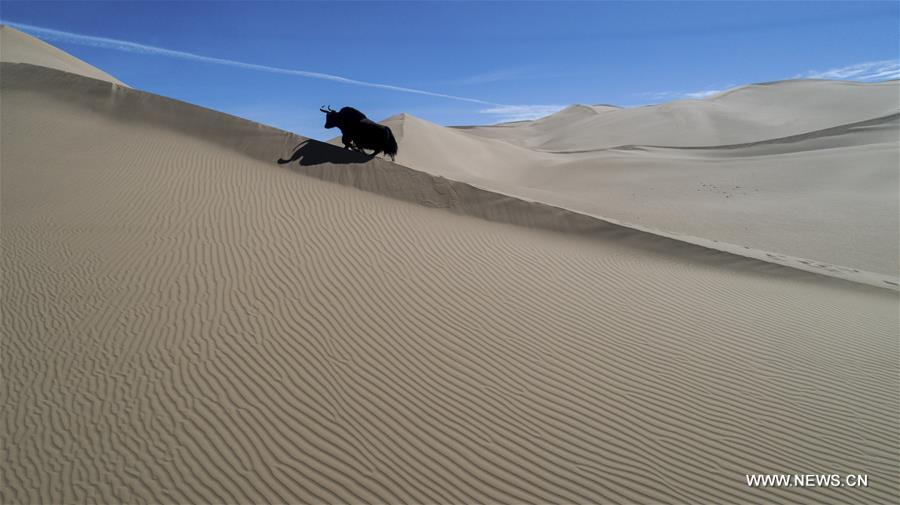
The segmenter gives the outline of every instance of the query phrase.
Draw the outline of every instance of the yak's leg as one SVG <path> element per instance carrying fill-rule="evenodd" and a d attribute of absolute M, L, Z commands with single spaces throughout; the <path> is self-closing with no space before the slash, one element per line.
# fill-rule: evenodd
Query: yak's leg
<path fill-rule="evenodd" d="M 365 154 L 365 150 L 347 136 L 343 136 L 342 141 L 347 149 L 348 149 Z"/>

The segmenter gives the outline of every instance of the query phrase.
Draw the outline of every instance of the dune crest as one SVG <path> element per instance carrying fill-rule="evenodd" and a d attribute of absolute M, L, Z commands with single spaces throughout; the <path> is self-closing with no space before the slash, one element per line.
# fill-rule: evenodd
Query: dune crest
<path fill-rule="evenodd" d="M 593 150 L 625 145 L 650 145 L 674 147 L 687 147 L 741 144 L 800 134 L 897 113 L 900 108 L 900 80 L 871 83 L 818 80 L 790 80 L 770 83 L 746 85 L 705 99 L 678 100 L 656 105 L 626 108 L 615 108 L 608 106 L 572 106 L 547 117 L 509 127 L 467 127 L 466 133 L 505 140 L 512 143 L 542 151 Z"/>
<path fill-rule="evenodd" d="M 0 62 L 15 63 L 24 63 L 51 68 L 113 83 L 122 86 L 127 85 L 105 72 L 41 40 L 6 25 L 0 25 Z"/>

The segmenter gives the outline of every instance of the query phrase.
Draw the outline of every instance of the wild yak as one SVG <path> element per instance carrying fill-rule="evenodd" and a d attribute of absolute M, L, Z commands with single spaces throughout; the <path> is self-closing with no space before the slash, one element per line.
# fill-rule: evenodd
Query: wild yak
<path fill-rule="evenodd" d="M 346 148 L 359 151 L 365 153 L 364 149 L 373 149 L 372 158 L 382 151 L 393 160 L 397 154 L 398 148 L 397 143 L 389 127 L 374 122 L 368 119 L 363 113 L 352 107 L 344 107 L 339 111 L 334 111 L 329 105 L 327 109 L 323 107 L 319 110 L 326 114 L 326 122 L 324 126 L 327 129 L 338 127 L 342 134 L 342 142 Z"/>

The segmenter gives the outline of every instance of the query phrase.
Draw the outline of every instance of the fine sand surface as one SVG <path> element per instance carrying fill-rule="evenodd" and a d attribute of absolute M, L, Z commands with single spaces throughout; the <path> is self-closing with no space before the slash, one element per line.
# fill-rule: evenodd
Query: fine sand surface
<path fill-rule="evenodd" d="M 107 73 L 53 46 L 22 32 L 0 24 L 0 62 L 27 63 L 52 68 L 114 83 L 124 86 L 125 84 Z"/>
<path fill-rule="evenodd" d="M 303 138 L 238 118 L 106 82 L 38 66 L 4 63 L 0 69 L 0 218 L 3 403 L 2 503 L 298 503 L 736 503 L 783 502 L 892 503 L 900 498 L 898 293 L 721 252 L 483 190 L 313 141 L 301 147 L 295 163 L 278 165 Z M 868 488 L 749 488 L 747 473 L 867 474 Z"/>
<path fill-rule="evenodd" d="M 444 177 L 469 182 L 483 188 L 662 231 L 710 239 L 736 246 L 800 258 L 811 264 L 824 264 L 871 272 L 895 283 L 900 272 L 900 143 L 900 81 L 869 84 L 831 81 L 787 81 L 747 86 L 704 100 L 685 100 L 662 105 L 625 109 L 603 106 L 574 106 L 540 120 L 488 127 L 446 128 L 406 114 L 385 120 L 393 129 L 400 145 L 398 163 Z"/>

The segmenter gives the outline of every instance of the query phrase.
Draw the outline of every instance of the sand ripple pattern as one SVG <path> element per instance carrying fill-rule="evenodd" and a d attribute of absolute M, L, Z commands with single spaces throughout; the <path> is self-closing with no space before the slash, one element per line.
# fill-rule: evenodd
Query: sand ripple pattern
<path fill-rule="evenodd" d="M 894 502 L 898 501 L 898 297 L 892 292 L 805 274 L 791 276 L 714 264 L 620 240 L 530 229 L 452 214 L 308 177 L 259 159 L 284 155 L 284 138 L 231 117 L 86 79 L 39 73 L 45 88 L 21 85 L 26 79 L 9 70 L 2 79 L 2 348 L 3 461 L 0 500 L 4 503 L 600 503 Z M 868 473 L 866 489 L 748 488 L 746 473 Z M 84 86 L 76 99 L 66 92 L 74 83 Z"/>

